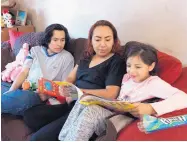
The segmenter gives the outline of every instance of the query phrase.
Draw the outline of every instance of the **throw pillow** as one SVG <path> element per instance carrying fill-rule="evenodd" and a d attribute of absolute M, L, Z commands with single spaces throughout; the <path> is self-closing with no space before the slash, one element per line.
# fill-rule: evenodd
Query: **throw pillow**
<path fill-rule="evenodd" d="M 17 38 L 24 34 L 23 32 L 13 31 L 15 30 L 9 30 L 9 34 L 11 47 L 13 49 L 16 38 Z"/>
<path fill-rule="evenodd" d="M 158 76 L 170 84 L 172 84 L 180 77 L 182 70 L 182 63 L 176 58 L 172 56 L 162 52 L 158 51 L 157 50 L 158 62 Z"/>

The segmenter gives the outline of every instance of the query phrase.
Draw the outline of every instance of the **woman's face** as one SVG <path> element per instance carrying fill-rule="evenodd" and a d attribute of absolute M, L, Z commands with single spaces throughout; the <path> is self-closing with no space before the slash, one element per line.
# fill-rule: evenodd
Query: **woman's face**
<path fill-rule="evenodd" d="M 97 56 L 104 57 L 105 57 L 111 53 L 114 43 L 114 40 L 113 33 L 110 27 L 106 26 L 99 26 L 95 28 L 93 32 L 92 41 L 92 45 L 95 52 Z"/>

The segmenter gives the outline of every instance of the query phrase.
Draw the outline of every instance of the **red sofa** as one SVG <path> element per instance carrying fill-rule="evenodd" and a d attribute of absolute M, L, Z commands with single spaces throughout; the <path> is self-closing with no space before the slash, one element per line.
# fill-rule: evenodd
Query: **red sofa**
<path fill-rule="evenodd" d="M 158 52 L 159 62 L 159 71 L 160 69 L 159 75 L 160 77 L 174 86 L 182 90 L 187 93 L 187 67 L 182 69 L 181 62 L 177 59 L 162 52 Z M 126 128 L 123 129 L 120 133 L 117 140 L 174 140 L 187 140 L 187 135 L 185 135 L 187 131 L 187 126 L 182 126 L 174 128 L 163 130 L 149 134 L 145 134 L 139 131 L 137 127 L 137 120 L 131 124 Z M 33 132 L 27 127 L 21 117 L 9 115 L 2 114 L 1 119 L 1 140 L 9 140 L 13 141 L 20 140 L 18 141 L 24 140 L 28 140 Z M 10 44 L 6 43 L 1 43 L 1 66 L 2 70 L 4 70 L 6 63 L 13 61 L 21 46 L 25 42 L 29 43 L 32 46 L 38 45 L 39 41 L 42 36 L 42 33 L 30 33 L 20 37 L 16 39 L 15 44 L 12 51 L 11 47 L 10 49 Z M 76 64 L 85 46 L 86 39 L 80 38 L 72 40 L 67 50 L 70 51 L 74 57 Z M 182 110 L 163 115 L 163 117 L 173 116 L 183 114 L 187 114 L 187 109 Z M 1 83 L 1 91 L 6 91 L 10 85 Z"/>

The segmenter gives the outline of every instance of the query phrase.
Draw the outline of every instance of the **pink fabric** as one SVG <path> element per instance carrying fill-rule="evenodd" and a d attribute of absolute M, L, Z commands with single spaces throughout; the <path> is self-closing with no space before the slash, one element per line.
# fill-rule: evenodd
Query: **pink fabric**
<path fill-rule="evenodd" d="M 29 51 L 29 45 L 26 43 L 23 44 L 23 49 L 22 47 L 16 57 L 16 60 L 12 62 L 7 64 L 5 67 L 6 69 L 2 72 L 1 76 L 2 74 L 2 81 L 5 81 L 10 82 L 14 81 L 20 72 L 21 72 L 23 64 L 25 60 L 27 55 L 28 55 Z"/>
<path fill-rule="evenodd" d="M 184 92 L 179 90 L 179 89 L 173 87 L 169 84 L 161 79 L 157 76 L 151 76 L 142 82 L 141 83 L 137 83 L 133 82 L 133 81 L 128 74 L 126 74 L 123 79 L 120 94 L 118 98 L 120 100 L 124 100 L 130 102 L 139 102 L 155 97 L 163 99 L 167 99 L 162 101 L 154 103 L 151 104 L 157 113 L 157 115 L 161 115 L 172 111 L 180 109 L 187 108 L 187 96 Z"/>

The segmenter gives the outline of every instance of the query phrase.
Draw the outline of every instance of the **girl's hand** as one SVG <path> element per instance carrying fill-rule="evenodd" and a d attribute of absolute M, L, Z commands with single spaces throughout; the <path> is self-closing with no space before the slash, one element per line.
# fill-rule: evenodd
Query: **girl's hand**
<path fill-rule="evenodd" d="M 132 104 L 136 107 L 130 110 L 132 111 L 129 111 L 133 116 L 138 117 L 139 117 L 145 114 L 152 115 L 152 114 L 156 114 L 156 112 L 150 104 L 142 103 L 134 103 Z"/>

